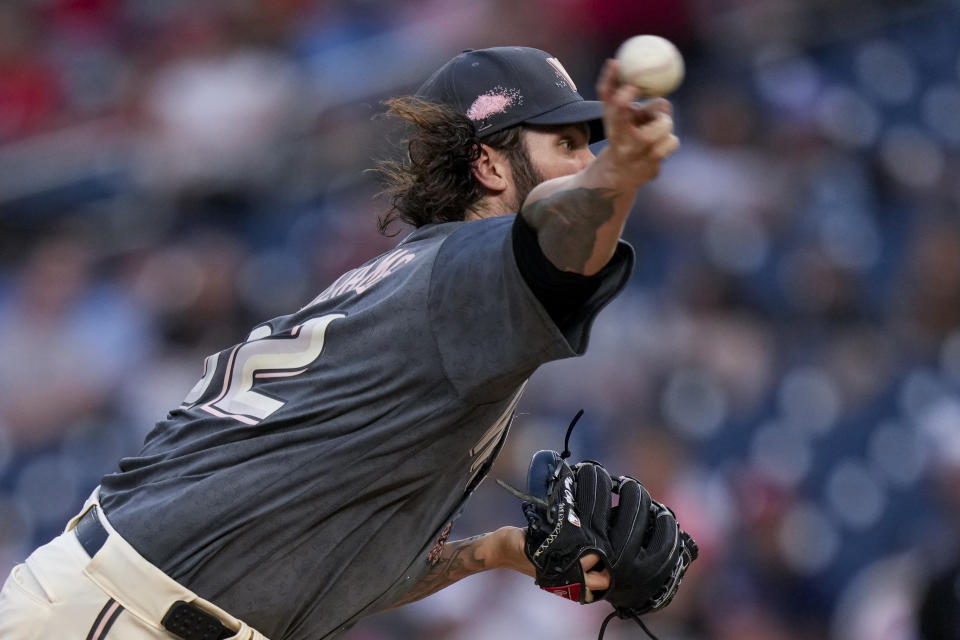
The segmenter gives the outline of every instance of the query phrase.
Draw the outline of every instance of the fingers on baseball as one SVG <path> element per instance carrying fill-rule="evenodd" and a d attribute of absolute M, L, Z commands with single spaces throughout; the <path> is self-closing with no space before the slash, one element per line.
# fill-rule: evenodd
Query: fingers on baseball
<path fill-rule="evenodd" d="M 668 115 L 672 116 L 673 112 L 672 103 L 664 98 L 656 98 L 649 101 L 649 105 L 652 110 Z"/>
<path fill-rule="evenodd" d="M 630 85 L 621 85 L 606 102 L 610 123 L 616 130 L 625 129 L 638 123 L 638 118 L 643 118 L 646 113 L 645 107 L 635 102 L 638 97 L 639 92 L 637 88 Z"/>
<path fill-rule="evenodd" d="M 631 124 L 638 127 L 657 120 L 661 116 L 667 116 L 672 117 L 673 109 L 672 104 L 668 101 L 661 98 L 652 99 L 640 102 L 630 102 L 628 106 L 632 115 Z"/>
<path fill-rule="evenodd" d="M 664 139 L 673 134 L 673 118 L 668 114 L 656 112 L 656 114 L 649 122 L 645 123 L 638 127 L 638 135 L 652 147 Z"/>
<path fill-rule="evenodd" d="M 607 59 L 602 68 L 597 84 L 597 94 L 600 99 L 605 102 L 609 102 L 615 92 L 620 85 L 618 63 L 613 59 Z"/>
<path fill-rule="evenodd" d="M 679 143 L 673 134 L 673 122 L 670 116 L 662 113 L 658 113 L 652 121 L 634 128 L 632 138 L 634 152 L 638 160 L 658 162 L 662 160 L 675 150 Z"/>
<path fill-rule="evenodd" d="M 653 147 L 651 155 L 662 160 L 673 154 L 680 146 L 679 140 L 676 135 L 671 134 L 657 143 Z"/>

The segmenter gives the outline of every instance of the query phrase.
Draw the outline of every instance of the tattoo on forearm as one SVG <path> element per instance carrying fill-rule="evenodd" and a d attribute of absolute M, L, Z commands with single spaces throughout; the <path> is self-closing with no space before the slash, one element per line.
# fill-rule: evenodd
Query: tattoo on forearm
<path fill-rule="evenodd" d="M 605 188 L 577 188 L 556 193 L 523 208 L 522 213 L 531 226 L 537 229 L 539 241 L 547 258 L 560 269 L 581 272 L 594 252 L 598 229 L 615 215 L 614 201 L 618 194 L 614 190 Z"/>
<path fill-rule="evenodd" d="M 433 565 L 429 571 L 394 607 L 403 605 L 423 598 L 434 593 L 467 576 L 487 569 L 486 561 L 477 556 L 481 541 L 487 534 L 485 534 L 447 544 L 439 558 Z"/>

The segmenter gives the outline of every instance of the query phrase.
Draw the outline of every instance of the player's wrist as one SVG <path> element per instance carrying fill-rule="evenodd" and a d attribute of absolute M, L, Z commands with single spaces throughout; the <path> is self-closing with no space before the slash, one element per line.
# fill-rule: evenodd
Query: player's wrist
<path fill-rule="evenodd" d="M 496 566 L 500 568 L 508 568 L 535 577 L 535 568 L 526 556 L 525 549 L 526 533 L 524 529 L 511 526 L 505 526 L 492 533 L 497 542 L 495 546 L 496 552 Z"/>
<path fill-rule="evenodd" d="M 620 158 L 614 149 L 608 148 L 602 151 L 588 169 L 594 173 L 593 181 L 607 187 L 621 196 L 629 197 L 632 202 L 637 190 L 652 179 L 645 163 L 638 163 L 627 158 Z"/>

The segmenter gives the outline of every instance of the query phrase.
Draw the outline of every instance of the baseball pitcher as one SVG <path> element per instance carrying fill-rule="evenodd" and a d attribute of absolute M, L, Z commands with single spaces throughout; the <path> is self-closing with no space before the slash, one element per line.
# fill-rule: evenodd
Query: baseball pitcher
<path fill-rule="evenodd" d="M 634 252 L 619 239 L 638 188 L 657 175 L 661 162 L 678 147 L 667 101 L 636 103 L 636 89 L 617 81 L 616 64 L 608 61 L 598 83 L 599 102 L 584 101 L 561 63 L 548 53 L 522 46 L 462 52 L 442 67 L 412 96 L 389 101 L 390 111 L 410 127 L 405 160 L 380 166 L 390 185 L 391 208 L 380 224 L 401 220 L 415 228 L 396 248 L 343 275 L 303 307 L 253 327 L 238 343 L 206 358 L 199 381 L 147 437 L 142 449 L 107 475 L 63 533 L 13 569 L 0 594 L 0 639 L 244 639 L 301 640 L 337 637 L 363 617 L 422 597 L 474 572 L 507 567 L 534 576 L 539 586 L 582 603 L 607 599 L 624 618 L 658 608 L 670 600 L 696 549 L 670 512 L 630 477 L 611 475 L 599 464 L 569 465 L 561 455 L 536 458 L 524 493 L 527 528 L 505 527 L 468 541 L 446 542 L 450 527 L 502 448 L 526 381 L 542 363 L 584 354 L 593 319 L 626 286 Z M 605 134 L 609 145 L 595 158 L 587 144 Z"/>

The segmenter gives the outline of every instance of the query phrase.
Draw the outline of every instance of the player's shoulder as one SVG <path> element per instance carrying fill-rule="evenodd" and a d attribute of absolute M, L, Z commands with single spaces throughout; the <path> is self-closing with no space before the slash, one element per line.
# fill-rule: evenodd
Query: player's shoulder
<path fill-rule="evenodd" d="M 490 255 L 492 253 L 500 253 L 504 247 L 510 247 L 509 239 L 516 215 L 510 214 L 455 224 L 458 225 L 444 230 L 444 238 L 440 248 L 441 260 L 445 262 L 451 260 L 457 261 L 468 256 Z"/>
<path fill-rule="evenodd" d="M 489 247 L 502 245 L 503 234 L 508 234 L 514 215 L 473 221 L 462 221 L 425 225 L 413 231 L 400 241 L 395 248 L 368 261 L 362 265 L 345 273 L 305 307 L 314 307 L 320 303 L 351 294 L 363 294 L 381 283 L 386 287 L 393 281 L 411 291 L 411 282 L 418 281 L 430 282 L 436 263 L 463 262 L 476 262 L 476 255 L 489 251 Z M 407 274 L 400 280 L 389 277 L 402 272 Z"/>
<path fill-rule="evenodd" d="M 357 267 L 346 272 L 339 277 L 319 295 L 307 304 L 304 308 L 316 308 L 319 304 L 337 299 L 341 302 L 377 289 L 382 291 L 386 289 L 402 286 L 408 291 L 412 290 L 411 282 L 418 280 L 429 281 L 429 275 L 440 248 L 462 223 L 453 223 L 426 225 L 413 231 L 404 238 L 392 249 L 369 260 Z M 406 274 L 401 280 L 391 277 L 402 272 Z"/>
<path fill-rule="evenodd" d="M 398 247 L 406 244 L 422 242 L 444 242 L 453 237 L 479 235 L 500 232 L 505 229 L 509 230 L 513 223 L 516 214 L 510 214 L 476 220 L 466 221 L 459 221 L 431 224 L 425 225 L 414 230 L 399 243 Z"/>

